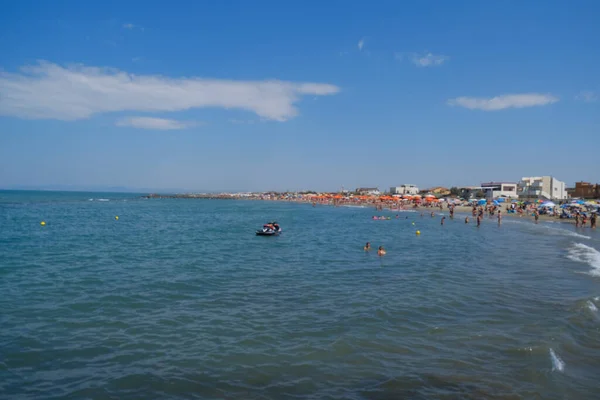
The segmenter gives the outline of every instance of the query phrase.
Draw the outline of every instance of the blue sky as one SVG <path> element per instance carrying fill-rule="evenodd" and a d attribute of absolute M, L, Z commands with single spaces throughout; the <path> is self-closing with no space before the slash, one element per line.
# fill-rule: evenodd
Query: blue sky
<path fill-rule="evenodd" d="M 0 186 L 98 188 L 113 187 L 200 190 L 334 190 L 342 187 L 377 186 L 381 188 L 408 183 L 424 186 L 474 185 L 491 180 L 515 181 L 524 176 L 553 175 L 570 185 L 577 180 L 600 181 L 600 68 L 600 2 L 594 1 L 498 1 L 346 2 L 217 1 L 131 1 L 124 2 L 40 1 L 3 2 L 0 6 Z"/>

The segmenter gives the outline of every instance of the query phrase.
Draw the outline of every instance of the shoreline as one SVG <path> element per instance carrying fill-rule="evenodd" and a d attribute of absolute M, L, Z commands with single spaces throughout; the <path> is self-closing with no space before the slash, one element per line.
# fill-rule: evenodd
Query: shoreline
<path fill-rule="evenodd" d="M 283 196 L 274 194 L 266 193 L 256 194 L 258 193 L 238 194 L 220 193 L 222 194 L 149 194 L 140 197 L 147 199 L 196 199 L 219 200 L 244 200 L 267 201 L 283 202 L 305 204 L 313 204 L 313 206 L 351 207 L 370 208 L 379 211 L 429 213 L 433 211 L 436 214 L 444 213 L 447 217 L 449 213 L 447 206 L 441 210 L 435 206 L 425 206 L 419 205 L 415 207 L 411 204 L 401 204 L 391 201 L 383 201 L 371 198 L 365 199 L 357 198 L 349 199 L 345 198 L 341 199 L 331 198 L 312 198 Z M 503 203 L 498 207 L 502 212 L 502 218 L 516 218 L 521 219 L 534 220 L 534 216 L 529 213 L 508 213 L 505 206 L 511 203 Z M 575 225 L 575 220 L 542 214 L 539 217 L 539 221 L 550 221 Z M 472 207 L 460 205 L 455 207 L 455 212 L 471 217 Z M 491 220 L 487 215 L 483 220 Z M 490 218 L 496 221 L 496 216 Z"/>

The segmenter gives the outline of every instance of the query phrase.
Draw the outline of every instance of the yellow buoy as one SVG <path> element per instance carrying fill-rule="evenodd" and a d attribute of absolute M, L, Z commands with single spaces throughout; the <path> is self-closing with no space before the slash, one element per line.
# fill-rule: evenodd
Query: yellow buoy
<path fill-rule="evenodd" d="M 45 221 L 41 221 L 40 224 L 41 226 L 45 226 L 46 224 L 46 222 Z"/>
<path fill-rule="evenodd" d="M 418 229 L 416 232 L 416 235 L 420 235 L 421 233 Z"/>
<path fill-rule="evenodd" d="M 115 220 L 119 220 L 119 216 L 115 216 Z"/>

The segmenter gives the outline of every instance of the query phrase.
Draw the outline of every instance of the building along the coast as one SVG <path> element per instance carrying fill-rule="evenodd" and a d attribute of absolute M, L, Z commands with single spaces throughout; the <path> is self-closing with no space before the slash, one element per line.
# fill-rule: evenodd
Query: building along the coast
<path fill-rule="evenodd" d="M 592 199 L 600 199 L 600 184 L 594 184 L 587 182 L 576 182 L 574 190 L 573 188 L 571 194 L 572 197 Z"/>
<path fill-rule="evenodd" d="M 434 188 L 425 189 L 420 191 L 421 193 L 426 194 L 433 194 L 437 196 L 447 196 L 451 194 L 450 190 L 444 187 L 432 187 Z"/>
<path fill-rule="evenodd" d="M 459 195 L 462 198 L 468 200 L 473 199 L 479 197 L 484 197 L 485 194 L 483 190 L 483 187 L 479 186 L 466 186 L 462 187 L 458 187 Z"/>
<path fill-rule="evenodd" d="M 410 184 L 403 184 L 403 185 L 395 187 L 391 187 L 390 190 L 390 194 L 407 195 L 415 195 L 419 193 L 419 189 L 416 185 Z"/>
<path fill-rule="evenodd" d="M 540 198 L 556 200 L 566 200 L 568 196 L 565 183 L 551 176 L 544 176 L 540 177 L 523 177 L 518 184 L 518 196 L 522 199 L 536 199 Z"/>
<path fill-rule="evenodd" d="M 375 196 L 380 195 L 380 192 L 378 188 L 357 188 L 355 192 L 356 194 L 361 195 L 371 195 Z"/>
<path fill-rule="evenodd" d="M 481 183 L 481 187 L 485 194 L 485 198 L 497 198 L 501 197 L 512 198 L 518 198 L 517 187 L 517 182 L 487 182 L 485 183 Z"/>

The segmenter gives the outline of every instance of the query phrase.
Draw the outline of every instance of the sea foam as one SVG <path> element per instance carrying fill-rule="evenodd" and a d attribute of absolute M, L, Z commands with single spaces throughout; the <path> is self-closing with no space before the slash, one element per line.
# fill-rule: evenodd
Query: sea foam
<path fill-rule="evenodd" d="M 568 230 L 549 226 L 545 225 L 537 225 L 544 228 L 552 233 L 557 234 L 573 237 L 585 239 L 591 239 L 591 237 L 589 236 L 584 235 Z"/>
<path fill-rule="evenodd" d="M 594 248 L 581 243 L 575 243 L 568 251 L 567 257 L 572 260 L 578 262 L 585 263 L 592 267 L 590 274 L 594 276 L 600 276 L 600 252 Z"/>
<path fill-rule="evenodd" d="M 565 367 L 565 364 L 563 360 L 556 354 L 552 348 L 550 348 L 549 351 L 550 356 L 552 364 L 552 370 L 558 370 L 559 372 L 563 372 Z"/>
<path fill-rule="evenodd" d="M 597 312 L 598 310 L 598 308 L 596 306 L 593 302 L 588 300 L 586 303 L 587 306 L 589 310 L 591 310 L 593 312 Z"/>

